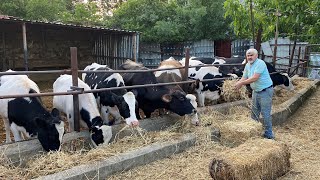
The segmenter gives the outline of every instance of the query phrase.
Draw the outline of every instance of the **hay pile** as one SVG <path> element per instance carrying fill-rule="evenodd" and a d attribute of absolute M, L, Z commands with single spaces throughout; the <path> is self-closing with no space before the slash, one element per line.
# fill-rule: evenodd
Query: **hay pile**
<path fill-rule="evenodd" d="M 248 118 L 249 112 L 248 108 L 238 106 L 230 109 L 228 114 L 226 115 L 216 111 L 208 111 L 204 114 L 200 114 L 200 119 L 201 121 L 200 126 L 189 126 L 187 122 L 181 121 L 177 122 L 174 126 L 171 126 L 169 131 L 174 132 L 194 132 L 197 138 L 196 145 L 183 152 L 168 158 L 157 161 L 144 166 L 137 167 L 126 172 L 118 173 L 107 178 L 111 180 L 124 179 L 194 179 L 207 179 L 211 176 L 208 171 L 208 165 L 210 162 L 212 156 L 218 152 L 224 151 L 230 149 L 230 147 L 225 146 L 211 140 L 211 132 L 213 128 L 217 127 L 218 124 L 222 124 L 227 121 L 234 122 L 241 122 L 244 118 Z M 236 139 L 240 137 L 232 136 Z"/>
<path fill-rule="evenodd" d="M 244 99 L 248 99 L 248 96 L 247 91 L 245 86 L 241 87 L 239 90 L 235 90 L 234 87 L 234 86 L 238 80 L 236 79 L 231 79 L 229 80 L 225 80 L 223 84 L 222 89 L 221 95 L 222 99 L 226 102 L 230 102 Z"/>
<path fill-rule="evenodd" d="M 0 168 L 2 168 L 2 173 L 4 179 L 15 177 L 10 175 L 16 173 L 14 172 L 19 172 L 20 178 L 16 179 L 28 179 L 51 174 L 59 172 L 81 164 L 85 164 L 96 161 L 104 159 L 121 153 L 140 148 L 152 143 L 156 142 L 169 141 L 174 140 L 182 136 L 180 135 L 182 134 L 169 131 L 153 132 L 146 132 L 140 128 L 132 129 L 132 134 L 121 139 L 115 139 L 115 141 L 108 145 L 104 146 L 99 146 L 98 148 L 89 150 L 89 149 L 84 142 L 84 139 L 75 140 L 67 145 L 62 147 L 62 151 L 58 152 L 51 152 L 47 153 L 39 154 L 34 157 L 27 163 L 25 167 L 21 168 L 17 167 L 2 167 L 3 163 L 0 164 Z M 126 126 L 123 130 L 130 127 Z"/>
<path fill-rule="evenodd" d="M 315 95 L 307 101 L 303 108 L 299 109 L 298 112 L 291 117 L 291 122 L 284 126 L 278 126 L 274 128 L 276 136 L 276 142 L 281 142 L 285 143 L 289 146 L 291 154 L 291 163 L 292 169 L 285 176 L 278 178 L 282 180 L 303 179 L 314 180 L 318 180 L 320 176 L 320 123 L 318 114 L 320 114 L 320 90 L 318 90 Z M 184 152 L 158 161 L 123 172 L 119 173 L 107 178 L 108 180 L 129 179 L 141 180 L 144 179 L 184 179 L 188 180 L 199 179 L 211 179 L 210 175 L 208 171 L 208 166 L 214 154 L 230 149 L 229 147 L 221 146 L 220 143 L 212 142 L 209 136 L 211 129 L 212 120 L 201 124 L 201 125 L 195 129 L 195 133 L 197 137 L 197 142 L 196 146 L 191 148 Z M 221 121 L 228 117 L 221 116 Z"/>
<path fill-rule="evenodd" d="M 201 116 L 201 122 L 205 124 L 210 125 L 220 130 L 221 137 L 220 139 L 222 144 L 232 147 L 237 146 L 240 144 L 253 137 L 257 137 L 261 136 L 262 130 L 262 123 L 252 120 L 250 116 L 250 110 L 245 107 L 238 106 L 230 108 L 230 109 L 227 115 L 214 111 L 205 114 Z"/>
<path fill-rule="evenodd" d="M 214 157 L 209 166 L 209 170 L 210 174 L 213 179 L 235 179 L 239 180 L 248 179 L 274 179 L 285 174 L 290 168 L 290 153 L 288 147 L 284 144 L 277 142 L 273 140 L 261 139 L 255 139 L 246 142 L 238 147 L 222 152 L 218 154 L 213 154 Z"/>
<path fill-rule="evenodd" d="M 318 87 L 317 90 L 303 105 L 297 112 L 291 116 L 289 121 L 284 125 L 275 127 L 274 130 L 277 136 L 277 140 L 287 143 L 291 151 L 291 159 L 292 170 L 280 179 L 282 180 L 301 179 L 315 180 L 319 180 L 320 176 L 320 123 L 319 119 L 320 109 L 320 90 Z"/>
<path fill-rule="evenodd" d="M 19 167 L 14 167 L 10 161 L 5 157 L 4 152 L 0 152 L 0 179 L 22 179 L 22 177 L 20 173 L 21 172 Z"/>
<path fill-rule="evenodd" d="M 283 102 L 284 103 L 288 100 L 294 96 L 300 91 L 305 88 L 309 87 L 311 85 L 312 81 L 306 78 L 296 78 L 298 79 L 293 79 L 292 82 L 295 88 L 293 91 L 289 91 L 284 89 L 276 88 L 278 87 L 274 88 L 273 104 L 276 109 L 278 107 L 276 106 L 281 106 Z M 287 105 L 285 104 L 283 104 L 283 105 Z"/>

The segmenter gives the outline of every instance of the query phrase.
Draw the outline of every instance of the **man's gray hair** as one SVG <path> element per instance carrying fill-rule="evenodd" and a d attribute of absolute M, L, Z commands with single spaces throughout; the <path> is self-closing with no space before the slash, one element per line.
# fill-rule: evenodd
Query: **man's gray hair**
<path fill-rule="evenodd" d="M 246 55 L 257 55 L 258 53 L 258 51 L 256 50 L 257 49 L 251 48 L 246 51 Z"/>

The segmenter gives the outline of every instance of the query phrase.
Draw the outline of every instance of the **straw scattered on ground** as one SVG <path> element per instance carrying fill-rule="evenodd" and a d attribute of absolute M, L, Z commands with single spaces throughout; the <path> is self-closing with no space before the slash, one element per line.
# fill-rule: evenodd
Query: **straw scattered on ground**
<path fill-rule="evenodd" d="M 121 139 L 118 139 L 114 142 L 109 145 L 102 146 L 95 149 L 88 150 L 88 148 L 84 148 L 83 142 L 78 142 L 74 145 L 80 147 L 74 147 L 70 149 L 63 148 L 63 150 L 59 152 L 53 152 L 45 153 L 37 155 L 30 160 L 25 167 L 21 167 L 7 166 L 3 168 L 1 166 L 4 178 L 10 178 L 10 176 L 6 176 L 7 173 L 9 175 L 15 172 L 19 172 L 19 177 L 23 179 L 28 179 L 51 174 L 68 169 L 75 166 L 82 164 L 86 164 L 91 162 L 100 160 L 126 152 L 131 150 L 138 149 L 154 142 L 171 141 L 176 139 L 182 135 L 178 133 L 168 131 L 154 132 L 147 132 L 140 128 L 136 129 L 132 129 L 132 134 Z M 5 162 L 1 164 L 10 164 L 10 162 Z M 126 129 L 131 127 L 125 126 Z"/>
<path fill-rule="evenodd" d="M 320 110 L 320 89 L 318 88 L 316 92 L 312 95 L 294 115 L 289 118 L 290 121 L 284 125 L 275 128 L 276 137 L 278 141 L 286 142 L 289 146 L 291 150 L 291 158 L 292 170 L 287 174 L 283 177 L 279 179 L 283 180 L 300 179 L 316 180 L 320 179 L 320 124 L 319 118 Z"/>
<path fill-rule="evenodd" d="M 292 169 L 284 176 L 279 179 L 284 180 L 299 179 L 318 180 L 320 177 L 320 122 L 318 116 L 320 113 L 320 88 L 317 91 L 290 119 L 291 122 L 285 123 L 287 125 L 275 127 L 276 142 L 277 141 L 287 144 L 291 153 L 291 165 Z M 208 170 L 208 166 L 210 162 L 212 155 L 231 148 L 219 145 L 219 143 L 212 142 L 208 136 L 209 128 L 201 126 L 202 127 L 197 127 L 196 133 L 198 141 L 196 145 L 185 152 L 173 156 L 168 158 L 151 163 L 145 166 L 138 167 L 125 172 L 116 174 L 106 179 L 132 179 L 139 180 L 151 178 L 154 179 L 211 179 Z M 208 126 L 209 123 L 204 123 L 204 126 Z"/>
<path fill-rule="evenodd" d="M 285 102 L 291 98 L 300 91 L 305 88 L 310 86 L 313 81 L 310 80 L 306 78 L 296 78 L 298 79 L 294 79 L 292 82 L 295 88 L 293 91 L 289 91 L 284 89 L 281 89 L 277 87 L 274 90 L 273 103 L 274 107 L 280 106 L 281 104 Z"/>

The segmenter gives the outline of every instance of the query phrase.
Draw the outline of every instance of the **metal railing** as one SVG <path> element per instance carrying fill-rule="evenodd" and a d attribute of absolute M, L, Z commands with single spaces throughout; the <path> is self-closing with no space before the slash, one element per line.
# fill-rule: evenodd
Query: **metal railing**
<path fill-rule="evenodd" d="M 214 66 L 239 66 L 244 64 L 208 64 L 193 66 L 185 66 L 177 68 L 150 69 L 146 70 L 106 70 L 86 71 L 78 69 L 77 52 L 77 47 L 70 47 L 71 57 L 71 69 L 58 70 L 38 71 L 20 71 L 0 72 L 0 76 L 3 75 L 40 74 L 56 73 L 61 74 L 72 74 L 72 85 L 67 92 L 52 92 L 40 93 L 26 94 L 4 95 L 0 95 L 0 99 L 12 98 L 27 97 L 52 96 L 69 95 L 73 95 L 74 115 L 74 127 L 75 131 L 80 131 L 79 113 L 79 94 L 92 93 L 122 89 L 129 89 L 145 87 L 163 86 L 170 85 L 187 84 L 191 83 L 200 82 L 216 81 L 230 79 L 230 77 L 222 78 L 217 78 L 202 80 L 188 80 L 188 72 L 189 68 L 205 67 Z M 183 76 L 182 81 L 178 82 L 174 82 L 151 84 L 138 85 L 130 86 L 116 87 L 87 90 L 86 91 L 82 88 L 78 87 L 78 73 L 106 73 L 104 72 L 112 73 L 140 73 L 160 71 L 171 70 L 176 69 L 185 69 L 185 73 Z M 187 47 L 186 52 L 186 59 L 185 64 L 189 64 L 189 50 Z M 298 66 L 304 63 L 298 63 L 297 67 L 290 67 L 291 68 L 298 68 Z M 280 72 L 274 72 L 269 74 L 282 73 Z"/>

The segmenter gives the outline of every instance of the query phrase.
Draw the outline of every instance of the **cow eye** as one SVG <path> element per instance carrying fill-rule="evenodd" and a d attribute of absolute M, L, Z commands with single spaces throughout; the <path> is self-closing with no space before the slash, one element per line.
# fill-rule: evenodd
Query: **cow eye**
<path fill-rule="evenodd" d="M 180 97 L 179 99 L 180 101 L 184 101 L 185 98 L 184 97 Z"/>

